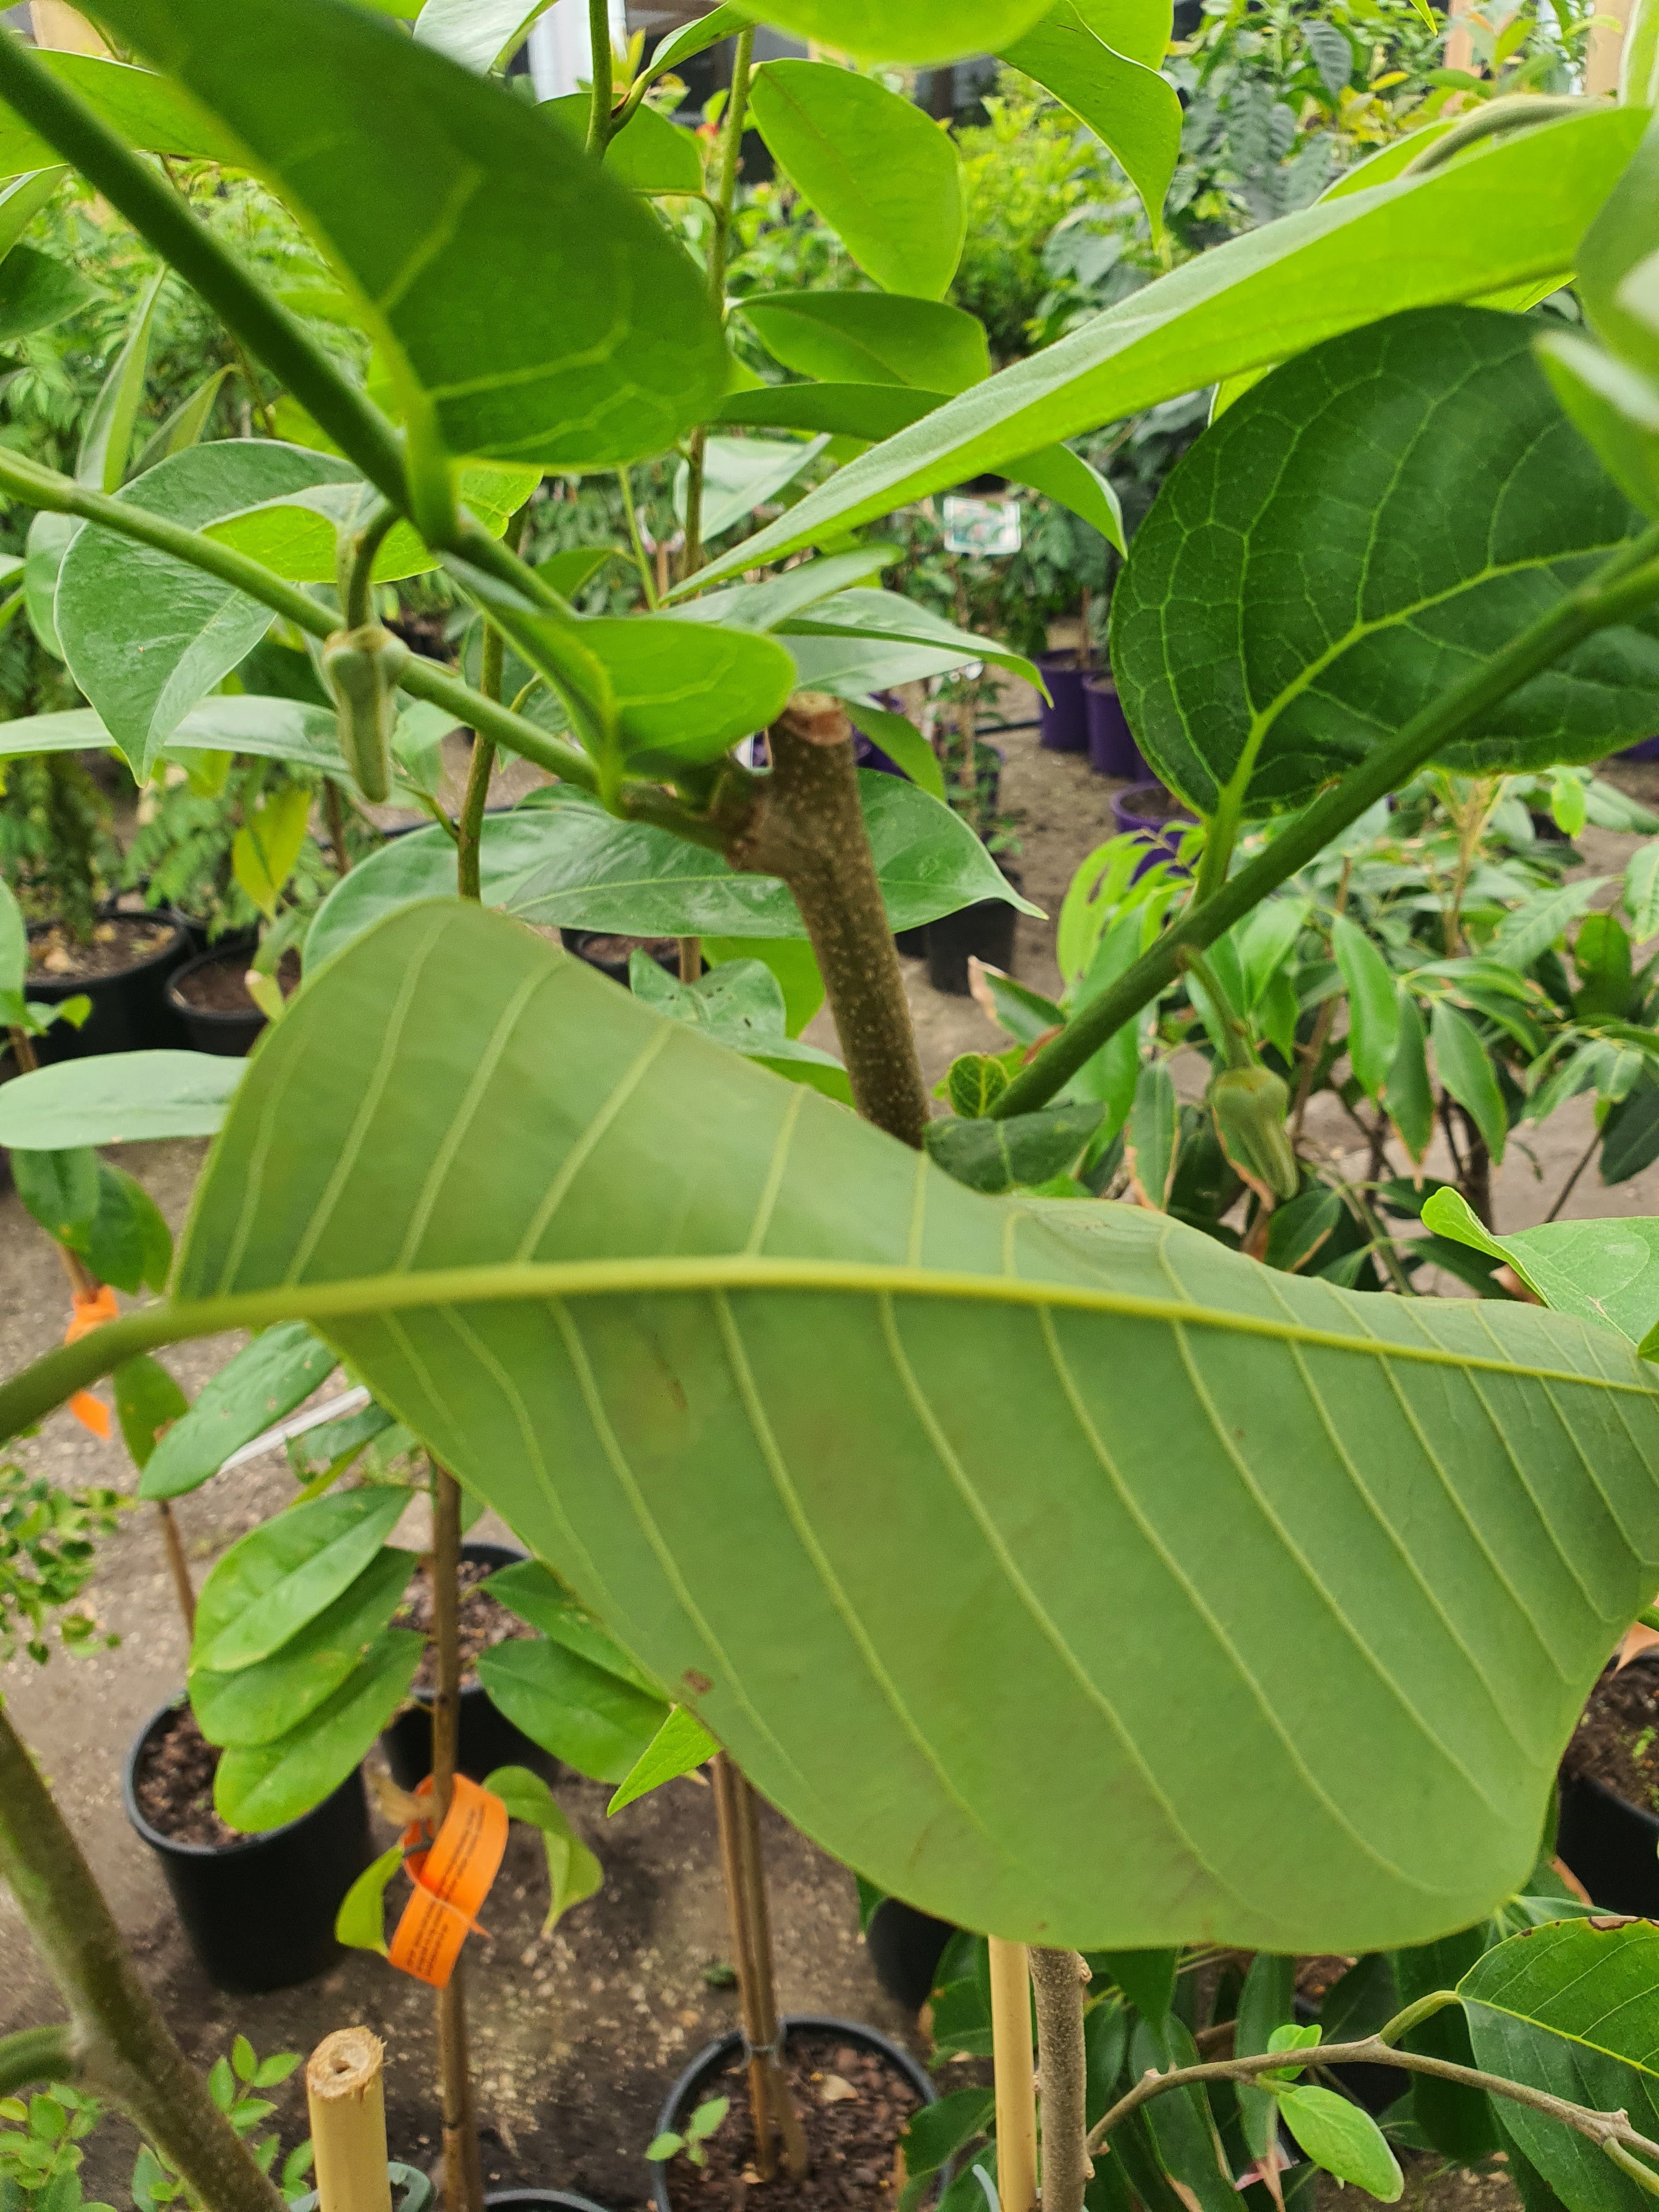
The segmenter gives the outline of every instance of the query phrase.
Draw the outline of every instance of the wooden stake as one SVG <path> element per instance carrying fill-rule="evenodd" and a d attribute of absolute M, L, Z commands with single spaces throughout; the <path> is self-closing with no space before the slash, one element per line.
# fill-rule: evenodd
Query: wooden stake
<path fill-rule="evenodd" d="M 1601 0 L 1597 10 L 1598 21 L 1591 30 L 1586 57 L 1585 91 L 1589 94 L 1611 95 L 1617 92 L 1623 51 L 1632 7 L 1632 0 Z M 1644 100 L 1644 88 L 1635 88 L 1634 95 L 1638 103 Z"/>
<path fill-rule="evenodd" d="M 726 1753 L 720 1752 L 713 1761 L 718 1833 L 744 2033 L 751 2050 L 749 2078 L 755 2141 L 755 2167 L 763 2183 L 774 2178 L 775 2166 L 769 2070 L 759 2047 L 768 2041 L 757 1992 L 757 1967 L 753 1954 L 753 1925 L 746 1904 L 746 1879 L 738 1792 L 744 1780 Z"/>
<path fill-rule="evenodd" d="M 999 2194 L 1002 2212 L 1036 2212 L 1036 2130 L 1030 1984 L 1027 1947 L 992 1937 L 988 1943 L 995 2083 Z"/>
<path fill-rule="evenodd" d="M 765 1875 L 761 1853 L 754 1790 L 741 1772 L 734 1769 L 744 1893 L 750 1925 L 750 1953 L 754 1966 L 757 2012 L 762 2032 L 759 2039 L 769 2047 L 767 2063 L 769 2100 L 783 2145 L 786 2168 L 793 2181 L 803 2181 L 811 2169 L 802 2122 L 790 2094 L 782 2063 Z"/>
<path fill-rule="evenodd" d="M 383 2083 L 384 2048 L 380 2039 L 364 2027 L 354 2027 L 333 2033 L 317 2046 L 306 2068 L 306 2081 L 311 2130 L 314 2150 L 319 2212 L 391 2212 Z"/>
<path fill-rule="evenodd" d="M 449 1808 L 457 1761 L 460 1670 L 459 1642 L 459 1486 L 446 1470 L 434 1466 L 434 1548 L 430 1565 L 439 1680 L 433 1702 L 433 1808 L 435 1825 L 441 1825 Z M 458 1961 L 448 1984 L 436 1994 L 445 2203 L 448 2212 L 483 2212 L 483 2176 L 471 2090 L 462 1963 Z"/>
<path fill-rule="evenodd" d="M 196 1596 L 179 1526 L 168 1500 L 158 1500 L 156 1509 L 161 1527 L 164 1547 L 177 1600 L 184 1622 L 188 1644 L 193 1641 L 196 1610 Z"/>
<path fill-rule="evenodd" d="M 31 25 L 37 47 L 82 53 L 108 58 L 112 51 L 100 35 L 79 12 L 61 0 L 30 0 Z"/>

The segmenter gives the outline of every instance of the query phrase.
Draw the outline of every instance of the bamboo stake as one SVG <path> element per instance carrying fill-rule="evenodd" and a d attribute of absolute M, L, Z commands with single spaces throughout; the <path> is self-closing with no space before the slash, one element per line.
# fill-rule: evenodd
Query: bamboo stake
<path fill-rule="evenodd" d="M 1036 2212 L 1036 2130 L 1030 1987 L 1028 1953 L 1024 1945 L 992 1937 L 988 1944 L 995 2083 L 999 2195 L 1003 2212 Z"/>
<path fill-rule="evenodd" d="M 305 2073 L 318 2195 L 318 2212 L 391 2212 L 383 2079 L 384 2046 L 365 2027 L 353 2027 L 331 2033 L 313 2051 Z"/>
<path fill-rule="evenodd" d="M 744 1780 L 727 1755 L 720 1752 L 713 1761 L 718 1833 L 744 2033 L 750 2049 L 749 2079 L 755 2138 L 755 2169 L 763 2183 L 774 2178 L 775 2166 L 769 2073 L 763 2048 L 767 2040 L 757 1990 L 757 1968 L 753 1950 L 754 1926 L 746 1902 L 746 1878 L 738 1791 Z"/>
<path fill-rule="evenodd" d="M 791 2179 L 804 2181 L 811 2168 L 803 2126 L 791 2095 L 782 2063 L 768 1900 L 754 1790 L 742 1773 L 734 1768 L 740 1850 L 750 1926 L 750 1952 L 754 1968 L 757 2011 L 768 2054 L 769 2095 L 784 2148 L 785 2166 Z"/>
<path fill-rule="evenodd" d="M 448 1813 L 456 1768 L 459 1727 L 460 1664 L 459 1644 L 459 1487 L 453 1476 L 434 1464 L 434 1548 L 430 1565 L 439 1682 L 433 1701 L 433 1809 L 435 1830 Z M 472 2100 L 462 1962 L 457 1961 L 448 1984 L 436 1994 L 445 2203 L 448 2212 L 483 2212 L 483 2176 Z"/>
<path fill-rule="evenodd" d="M 111 58 L 111 49 L 100 35 L 78 11 L 61 0 L 30 0 L 31 25 L 37 46 L 46 49 L 83 53 L 106 58 Z"/>

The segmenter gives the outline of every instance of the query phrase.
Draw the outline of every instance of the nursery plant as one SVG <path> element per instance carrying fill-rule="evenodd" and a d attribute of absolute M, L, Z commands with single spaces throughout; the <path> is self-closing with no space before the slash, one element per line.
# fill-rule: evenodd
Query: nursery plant
<path fill-rule="evenodd" d="M 1488 104 L 1382 174 L 1206 254 L 1030 359 L 991 377 L 973 332 L 939 306 L 961 240 L 947 140 L 877 82 L 826 62 L 737 66 L 707 265 L 606 173 L 635 122 L 600 64 L 583 145 L 441 50 L 450 11 L 412 33 L 349 0 L 280 0 L 228 27 L 206 0 L 100 0 L 96 15 L 152 72 L 137 127 L 91 62 L 73 69 L 0 45 L 21 167 L 49 150 L 75 164 L 220 314 L 346 459 L 252 439 L 197 447 L 122 495 L 0 453 L 0 482 L 81 526 L 54 601 L 59 635 L 159 647 L 76 680 L 128 757 L 147 764 L 230 664 L 203 641 L 274 614 L 319 640 L 340 714 L 337 758 L 366 797 L 384 787 L 395 693 L 550 769 L 568 788 L 483 826 L 477 781 L 453 836 L 355 870 L 330 897 L 307 945 L 307 980 L 235 1088 L 167 1294 L 27 1369 L 0 1394 L 11 1434 L 140 1352 L 237 1326 L 305 1323 L 343 1356 L 454 1477 L 501 1511 L 754 1783 L 873 1881 L 988 1931 L 1009 2212 L 1030 2212 L 1028 1943 L 1037 2002 L 1045 2212 L 1070 2212 L 1143 2107 L 1156 2145 L 1215 2070 L 1272 2102 L 1245 2107 L 1270 2160 L 1282 2113 L 1304 2151 L 1386 2197 L 1395 2185 L 1374 2139 L 1294 2070 L 1308 2063 L 1272 2005 L 1261 2048 L 1181 2065 L 1178 2039 L 1147 2045 L 1137 2081 L 1089 2128 L 1081 1950 L 1400 1953 L 1477 1924 L 1522 1890 L 1571 1721 L 1620 1627 L 1649 1601 L 1656 1440 L 1640 1224 L 1615 1295 L 1584 1239 L 1503 1242 L 1554 1309 L 1385 1299 L 1265 1270 L 1147 1209 L 966 1188 L 921 1151 L 929 1117 L 890 928 L 994 891 L 982 848 L 915 786 L 860 790 L 844 695 L 856 706 L 890 667 L 894 642 L 963 660 L 991 656 L 869 585 L 894 508 L 992 470 L 1072 499 L 1114 527 L 1105 492 L 1064 442 L 1213 381 L 1216 420 L 1138 534 L 1113 604 L 1113 665 L 1144 753 L 1202 823 L 1191 893 L 992 1103 L 1012 1148 L 1169 984 L 1390 792 L 1432 763 L 1457 774 L 1540 771 L 1596 757 L 1658 715 L 1648 312 L 1659 152 L 1646 131 L 1650 27 L 1631 34 L 1633 99 Z M 1642 2130 L 1650 2045 L 1642 1926 L 1557 1922 L 1431 1976 L 1377 2031 L 1321 2051 L 1478 2087 L 1572 2212 L 1652 2191 L 1659 2147 Z M 878 59 L 991 48 L 1048 82 L 1120 152 L 1155 221 L 1179 133 L 1165 18 L 1039 0 L 771 0 L 768 20 Z M 858 1115 L 617 989 L 520 926 L 621 914 L 634 933 L 785 939 L 811 947 Z M 668 606 L 625 620 L 584 616 L 469 509 L 489 471 L 616 469 L 686 447 L 684 568 Z M 887 295 L 875 327 L 833 301 L 774 313 L 803 382 L 733 392 L 722 331 L 724 222 L 750 97 L 777 156 Z M 258 170 L 320 240 L 380 350 L 373 397 L 342 372 L 173 192 L 145 152 L 212 155 Z M 374 619 L 375 564 L 387 547 L 442 567 L 560 706 L 558 730 L 400 649 Z M 203 1117 L 189 1069 L 25 1079 L 8 1129 L 81 1113 L 88 1141 L 118 1136 L 115 1113 Z M 745 538 L 722 535 L 711 485 L 780 488 L 819 435 L 874 442 Z M 1469 302 L 1522 300 L 1576 277 L 1589 334 L 1535 340 L 1522 315 Z M 1476 2064 L 1411 2046 L 1431 2015 L 1462 2015 Z M 838 201 L 838 179 L 890 178 L 892 196 Z M 767 730 L 770 766 L 739 767 L 731 749 Z M 25 1906 L 44 1925 L 61 1910 L 43 1878 Z M 251 2168 L 226 2206 L 269 2202 Z"/>

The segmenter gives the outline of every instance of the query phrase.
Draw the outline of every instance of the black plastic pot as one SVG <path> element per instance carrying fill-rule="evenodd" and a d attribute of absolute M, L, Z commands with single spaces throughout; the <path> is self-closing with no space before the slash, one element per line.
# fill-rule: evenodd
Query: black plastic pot
<path fill-rule="evenodd" d="M 927 925 L 928 979 L 934 989 L 954 996 L 969 996 L 969 960 L 971 957 L 1005 971 L 1012 967 L 1015 939 L 1016 910 L 1003 899 L 981 901 Z M 1003 872 L 1016 890 L 1023 881 L 1015 871 L 1005 869 Z"/>
<path fill-rule="evenodd" d="M 192 1006 L 179 989 L 189 975 L 226 960 L 240 958 L 245 967 L 252 948 L 222 943 L 184 963 L 168 978 L 165 990 L 169 1008 L 183 1030 L 191 1050 L 222 1056 L 246 1056 L 267 1024 L 267 1016 L 251 1004 L 246 1010 L 223 1011 Z"/>
<path fill-rule="evenodd" d="M 561 928 L 561 937 L 564 949 L 580 958 L 625 988 L 629 988 L 630 954 L 618 959 L 606 956 L 599 949 L 615 933 Z M 665 953 L 654 956 L 664 970 L 678 977 L 679 971 L 678 952 L 672 957 Z"/>
<path fill-rule="evenodd" d="M 484 2199 L 487 2207 L 548 2207 L 568 2208 L 568 2212 L 603 2212 L 603 2209 L 586 2197 L 567 2191 L 532 2189 L 491 2192 Z"/>
<path fill-rule="evenodd" d="M 474 1682 L 461 1690 L 457 1763 L 459 1772 L 480 1783 L 496 1769 L 507 1765 L 545 1765 L 547 1754 L 498 1711 L 481 1683 Z M 411 1791 L 432 1771 L 431 1695 L 417 1689 L 411 1692 L 413 1701 L 381 1733 L 380 1742 L 393 1779 L 403 1790 Z M 527 1556 L 517 1549 L 481 1542 L 467 1542 L 461 1547 L 462 1560 L 485 1563 L 494 1571 L 514 1564 Z"/>
<path fill-rule="evenodd" d="M 873 2051 L 904 2075 L 917 2090 L 923 2103 L 937 2102 L 939 2094 L 925 2069 L 906 2051 L 871 2027 L 826 2015 L 788 2015 L 781 2022 L 786 2038 L 793 2031 L 828 2034 Z M 671 2089 L 658 2120 L 655 2133 L 679 2132 L 682 2118 L 688 2118 L 713 2081 L 743 2050 L 744 2038 L 735 2031 L 705 2048 L 688 2066 Z M 652 2202 L 656 2212 L 672 2212 L 665 2167 L 659 2164 L 652 2171 Z M 953 2168 L 949 2163 L 939 2172 L 930 2202 L 935 2202 L 950 2183 Z"/>
<path fill-rule="evenodd" d="M 1659 1917 L 1659 1814 L 1630 1804 L 1594 1778 L 1563 1775 L 1560 1782 L 1557 1852 L 1597 1905 L 1612 1911 L 1646 1917 Z"/>
<path fill-rule="evenodd" d="M 151 1826 L 138 1808 L 135 1784 L 139 1758 L 149 1738 L 184 1701 L 181 1696 L 157 1709 L 136 1739 L 124 1771 L 124 1801 L 129 1820 L 158 1858 L 186 1935 L 201 1966 L 216 1986 L 234 1995 L 258 1995 L 301 1984 L 328 1972 L 345 1954 L 333 1936 L 336 1915 L 347 1891 L 374 1856 L 365 1785 L 359 1769 L 314 1809 L 283 1826 L 226 1845 L 191 1844 L 171 1838 Z"/>
<path fill-rule="evenodd" d="M 893 1898 L 886 1896 L 877 1905 L 866 1931 L 866 1942 L 878 1981 L 885 1994 L 913 2013 L 918 2013 L 933 1993 L 938 1966 L 949 1942 L 957 1930 L 954 1925 Z"/>
<path fill-rule="evenodd" d="M 91 1000 L 92 1011 L 78 1031 L 67 1022 L 58 1023 L 33 1042 L 36 1060 L 42 1066 L 76 1058 L 137 1050 L 181 1048 L 185 1042 L 183 1030 L 166 997 L 166 985 L 172 974 L 189 957 L 191 947 L 186 923 L 169 909 L 158 908 L 138 919 L 172 924 L 175 934 L 162 948 L 129 968 L 92 978 L 27 976 L 25 984 L 25 999 L 53 1006 L 83 994 Z"/>

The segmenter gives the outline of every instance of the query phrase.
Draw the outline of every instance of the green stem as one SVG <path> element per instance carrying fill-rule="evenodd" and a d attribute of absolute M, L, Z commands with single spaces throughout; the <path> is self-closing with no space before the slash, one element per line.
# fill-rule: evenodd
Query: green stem
<path fill-rule="evenodd" d="M 643 542 L 631 480 L 631 471 L 625 466 L 617 470 L 631 544 L 641 581 L 647 606 L 653 613 L 657 611 L 659 603 L 654 580 Z"/>
<path fill-rule="evenodd" d="M 198 222 L 166 179 L 124 143 L 77 94 L 49 71 L 12 33 L 0 37 L 0 98 L 93 184 L 247 344 L 384 495 L 407 514 L 409 497 L 400 442 L 392 423 L 345 378 L 300 323 L 263 289 Z"/>
<path fill-rule="evenodd" d="M 1378 2039 L 1392 2047 L 1425 2020 L 1461 2002 L 1455 1991 L 1443 1990 L 1431 1992 L 1393 2016 L 1377 2033 Z"/>
<path fill-rule="evenodd" d="M 1588 584 L 1573 592 L 1385 742 L 1278 834 L 1265 852 L 1208 897 L 1194 902 L 1146 955 L 1085 1007 L 1010 1085 L 991 1109 L 993 1118 L 1005 1118 L 1042 1108 L 1118 1030 L 1163 993 L 1179 974 L 1184 952 L 1210 945 L 1276 888 L 1309 864 L 1327 844 L 1502 701 L 1583 640 L 1659 598 L 1659 532 L 1648 530 Z"/>
<path fill-rule="evenodd" d="M 173 2039 L 154 2001 L 136 1972 L 109 1907 L 27 1749 L 0 1708 L 0 1868 L 71 2018 L 70 2027 L 46 2032 L 58 2040 L 54 2051 L 30 2036 L 7 2039 L 13 2064 L 44 2064 L 50 2055 L 53 2074 L 118 2106 L 215 2212 L 284 2212 L 283 2197 L 258 2167 Z"/>
<path fill-rule="evenodd" d="M 1517 94 L 1489 100 L 1468 116 L 1460 118 L 1451 129 L 1414 157 L 1399 173 L 1416 177 L 1443 167 L 1470 144 L 1485 138 L 1558 120 L 1571 115 L 1604 107 L 1607 104 L 1601 98 L 1568 94 L 1548 95 Z"/>
<path fill-rule="evenodd" d="M 755 40 L 755 30 L 750 27 L 738 34 L 732 82 L 723 127 L 721 164 L 708 264 L 709 293 L 717 314 L 724 323 L 732 219 L 746 118 Z M 693 434 L 690 449 L 683 574 L 689 579 L 702 566 L 702 520 L 704 493 L 707 431 L 700 426 Z"/>
<path fill-rule="evenodd" d="M 67 2025 L 25 2030 L 0 2039 L 0 2097 L 15 2095 L 18 2091 L 34 2084 L 48 2084 L 69 2081 L 78 2069 L 72 2032 Z"/>
<path fill-rule="evenodd" d="M 495 738 L 476 730 L 465 796 L 457 826 L 458 893 L 462 898 L 481 900 L 481 842 L 488 793 L 497 751 Z M 481 655 L 480 689 L 489 698 L 500 700 L 506 643 L 500 631 L 486 619 Z"/>
<path fill-rule="evenodd" d="M 612 50 L 607 0 L 589 0 L 588 7 L 592 70 L 590 117 L 586 144 L 588 153 L 602 160 L 612 132 L 612 109 L 614 102 Z"/>
<path fill-rule="evenodd" d="M 374 618 L 373 573 L 374 562 L 386 538 L 398 519 L 396 508 L 388 501 L 382 501 L 364 526 L 349 541 L 349 559 L 345 563 L 342 595 L 345 627 L 349 630 L 368 625 Z"/>

